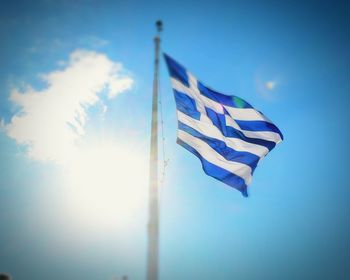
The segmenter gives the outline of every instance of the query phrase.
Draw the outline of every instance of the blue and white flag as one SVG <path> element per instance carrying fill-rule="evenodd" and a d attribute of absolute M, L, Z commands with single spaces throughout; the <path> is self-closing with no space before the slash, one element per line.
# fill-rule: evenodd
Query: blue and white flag
<path fill-rule="evenodd" d="M 196 79 L 191 73 L 169 56 L 164 54 L 171 78 L 177 108 L 178 126 L 178 132 L 177 143 L 198 157 L 206 174 L 215 178 L 240 191 L 243 195 L 247 196 L 247 186 L 251 183 L 253 173 L 257 165 L 276 145 L 283 140 L 283 136 L 279 129 L 264 115 L 252 107 L 249 103 L 238 97 L 226 95 L 215 91 Z"/>

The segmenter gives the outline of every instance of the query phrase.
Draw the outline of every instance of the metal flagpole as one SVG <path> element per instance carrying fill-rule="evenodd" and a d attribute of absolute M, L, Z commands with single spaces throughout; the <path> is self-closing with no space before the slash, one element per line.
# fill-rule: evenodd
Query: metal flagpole
<path fill-rule="evenodd" d="M 152 112 L 151 138 L 150 157 L 149 189 L 149 211 L 148 234 L 148 245 L 147 268 L 147 280 L 158 280 L 158 267 L 159 245 L 159 215 L 158 192 L 158 79 L 159 63 L 160 41 L 160 34 L 162 30 L 162 22 L 158 20 L 156 23 L 157 29 L 157 34 L 154 40 L 155 44 L 155 51 L 154 74 L 153 89 Z"/>

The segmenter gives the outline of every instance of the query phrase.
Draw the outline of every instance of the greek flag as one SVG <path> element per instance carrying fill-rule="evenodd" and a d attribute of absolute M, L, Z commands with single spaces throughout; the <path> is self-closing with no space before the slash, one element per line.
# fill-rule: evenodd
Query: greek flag
<path fill-rule="evenodd" d="M 176 103 L 178 122 L 178 132 L 177 143 L 198 157 L 201 161 L 203 169 L 206 174 L 215 178 L 240 191 L 244 196 L 248 196 L 246 187 L 251 183 L 253 173 L 257 165 L 276 145 L 283 140 L 283 136 L 279 129 L 264 115 L 252 107 L 249 103 L 238 97 L 226 95 L 213 90 L 199 81 L 181 65 L 169 56 L 164 54 L 170 75 Z"/>

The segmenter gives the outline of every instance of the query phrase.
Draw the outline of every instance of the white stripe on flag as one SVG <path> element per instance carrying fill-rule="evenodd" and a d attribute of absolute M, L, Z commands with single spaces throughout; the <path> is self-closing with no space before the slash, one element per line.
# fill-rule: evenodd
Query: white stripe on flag
<path fill-rule="evenodd" d="M 215 151 L 209 145 L 203 141 L 193 136 L 182 130 L 178 130 L 178 138 L 192 147 L 205 159 L 211 163 L 228 171 L 240 177 L 244 180 L 247 186 L 251 182 L 252 176 L 251 174 L 252 170 L 248 165 L 236 162 L 226 160 L 226 159 Z"/>
<path fill-rule="evenodd" d="M 259 120 L 264 121 L 271 123 L 271 121 L 265 117 L 260 114 L 259 112 L 252 108 L 236 108 L 221 104 L 201 94 L 197 86 L 197 82 L 196 78 L 194 78 L 192 74 L 188 73 L 189 81 L 191 87 L 188 87 L 176 79 L 171 78 L 172 85 L 174 89 L 178 91 L 186 94 L 195 100 L 200 100 L 204 106 L 209 108 L 220 114 L 224 113 L 224 107 L 233 118 L 238 120 L 255 121 Z"/>
<path fill-rule="evenodd" d="M 238 138 L 231 138 L 223 136 L 220 130 L 212 124 L 205 122 L 196 120 L 181 112 L 177 111 L 178 120 L 192 128 L 209 137 L 220 140 L 226 143 L 227 146 L 237 151 L 245 152 L 249 152 L 258 156 L 261 158 L 265 156 L 269 151 L 265 146 L 255 144 L 247 142 Z"/>
<path fill-rule="evenodd" d="M 238 120 L 255 121 L 257 120 L 261 121 L 270 122 L 268 123 L 272 122 L 269 120 L 254 109 L 250 108 L 237 108 L 225 105 L 224 106 L 226 110 L 227 110 L 231 117 Z"/>
<path fill-rule="evenodd" d="M 271 131 L 249 131 L 241 129 L 235 121 L 234 119 L 233 119 L 229 116 L 225 115 L 225 121 L 227 126 L 230 126 L 240 131 L 246 136 L 252 138 L 261 139 L 274 142 L 277 144 L 281 142 L 282 140 L 279 134 Z"/>
<path fill-rule="evenodd" d="M 199 105 L 199 109 L 197 105 L 197 110 L 201 112 L 201 113 L 205 113 L 205 111 L 204 106 L 213 110 L 218 113 L 223 114 L 224 114 L 223 106 L 221 104 L 214 101 L 208 98 L 200 93 L 197 87 L 192 87 L 190 88 L 183 84 L 179 81 L 173 78 L 172 79 L 172 85 L 174 89 L 187 95 L 196 101 L 196 105 L 200 104 Z M 191 84 L 192 86 L 194 82 L 192 78 Z"/>
<path fill-rule="evenodd" d="M 194 99 L 196 103 L 197 109 L 202 115 L 206 114 L 205 107 L 209 108 L 220 114 L 224 114 L 223 106 L 231 115 L 237 115 L 237 120 L 261 120 L 270 122 L 258 112 L 256 110 L 247 108 L 248 109 L 242 109 L 224 106 L 219 103 L 208 98 L 200 94 L 199 90 L 195 88 L 190 88 L 186 86 L 179 81 L 172 78 L 172 84 L 174 89 L 187 95 Z M 249 131 L 241 129 L 235 121 L 229 116 L 225 115 L 226 124 L 240 131 L 247 137 L 262 139 L 270 141 L 277 143 L 281 142 L 282 140 L 279 134 L 271 131 Z M 191 85 L 195 84 L 195 79 L 192 75 L 191 81 Z M 239 117 L 238 114 L 242 114 L 242 117 Z M 203 121 L 207 121 L 206 117 Z M 253 118 L 255 115 L 255 119 Z"/>

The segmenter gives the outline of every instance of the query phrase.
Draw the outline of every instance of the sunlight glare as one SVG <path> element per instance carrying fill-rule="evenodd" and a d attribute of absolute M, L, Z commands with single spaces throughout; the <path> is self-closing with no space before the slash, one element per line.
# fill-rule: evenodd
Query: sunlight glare
<path fill-rule="evenodd" d="M 276 84 L 276 82 L 274 81 L 267 81 L 265 85 L 265 87 L 269 90 L 273 90 L 275 88 Z"/>
<path fill-rule="evenodd" d="M 83 227 L 96 228 L 102 230 L 111 230 L 124 227 L 138 219 L 146 200 L 148 165 L 145 154 L 141 149 L 136 150 L 135 146 L 112 142 L 106 143 L 97 143 L 91 144 L 79 150 L 67 169 L 67 205 L 75 223 Z"/>

